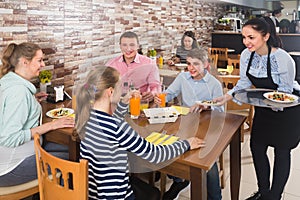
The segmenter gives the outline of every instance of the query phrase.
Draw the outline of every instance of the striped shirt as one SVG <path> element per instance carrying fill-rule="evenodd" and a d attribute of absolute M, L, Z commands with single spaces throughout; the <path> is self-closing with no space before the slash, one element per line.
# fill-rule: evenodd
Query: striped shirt
<path fill-rule="evenodd" d="M 185 140 L 176 142 L 171 145 L 154 145 L 148 142 L 136 133 L 126 121 L 124 121 L 124 115 L 127 113 L 128 105 L 119 103 L 115 112 L 112 116 L 104 112 L 96 110 L 91 110 L 90 117 L 86 124 L 85 131 L 85 138 L 81 141 L 80 148 L 80 157 L 89 161 L 89 199 L 126 199 L 134 197 L 129 181 L 129 160 L 128 153 L 130 152 L 137 156 L 142 158 L 152 163 L 158 163 L 166 161 L 176 157 L 182 154 L 190 148 L 189 143 Z"/>

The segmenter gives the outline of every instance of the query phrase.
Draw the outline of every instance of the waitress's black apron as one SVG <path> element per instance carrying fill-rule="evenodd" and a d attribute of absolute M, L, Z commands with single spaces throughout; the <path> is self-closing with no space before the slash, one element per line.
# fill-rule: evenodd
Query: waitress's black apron
<path fill-rule="evenodd" d="M 292 107 L 285 108 L 281 111 L 273 111 L 271 108 L 255 107 L 255 112 L 253 121 L 253 125 L 251 135 L 251 141 L 257 143 L 267 145 L 278 148 L 290 149 L 294 148 L 298 145 L 300 138 L 300 105 Z M 247 69 L 246 74 L 252 83 L 256 88 L 265 88 L 275 90 L 277 91 L 278 85 L 274 83 L 271 74 L 270 53 L 271 49 L 270 46 L 268 51 L 267 70 L 267 78 L 258 78 L 251 75 L 249 71 L 252 61 L 254 54 L 254 52 L 251 54 Z"/>

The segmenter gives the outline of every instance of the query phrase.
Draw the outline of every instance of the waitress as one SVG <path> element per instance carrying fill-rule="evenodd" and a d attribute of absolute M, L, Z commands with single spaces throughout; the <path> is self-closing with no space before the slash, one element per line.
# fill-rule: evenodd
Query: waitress
<path fill-rule="evenodd" d="M 291 149 L 295 148 L 298 144 L 300 139 L 300 106 L 285 108 L 281 111 L 268 108 L 256 107 L 251 135 L 250 144 L 257 179 L 258 191 L 246 199 L 280 200 L 285 186 L 289 176 L 291 159 L 290 155 Z M 249 88 L 253 85 L 257 88 L 266 88 L 281 91 L 288 93 L 292 93 L 293 89 L 293 81 L 295 77 L 295 64 L 293 60 L 287 52 L 280 48 L 280 40 L 276 34 L 274 24 L 268 16 L 263 18 L 255 18 L 246 22 L 242 29 L 243 43 L 247 48 L 242 52 L 240 62 L 240 79 L 235 87 L 222 97 L 215 99 L 217 101 L 223 103 L 232 99 L 232 93 L 237 90 Z M 270 165 L 267 153 L 268 147 L 273 147 L 275 156 L 274 161 L 272 184 L 270 184 Z"/>

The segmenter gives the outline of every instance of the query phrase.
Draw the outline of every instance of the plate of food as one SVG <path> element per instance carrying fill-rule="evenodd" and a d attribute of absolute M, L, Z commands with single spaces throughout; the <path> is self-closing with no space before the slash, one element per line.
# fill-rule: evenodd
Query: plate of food
<path fill-rule="evenodd" d="M 47 116 L 51 118 L 57 118 L 55 119 L 63 117 L 70 116 L 74 113 L 74 110 L 69 108 L 58 108 L 51 110 L 46 113 L 46 117 Z"/>
<path fill-rule="evenodd" d="M 267 92 L 263 94 L 264 97 L 269 100 L 277 103 L 292 103 L 298 100 L 298 96 L 291 94 L 280 92 L 275 91 L 273 92 Z"/>
<path fill-rule="evenodd" d="M 178 68 L 176 69 L 184 70 L 188 65 L 184 63 L 177 63 L 174 65 Z"/>
<path fill-rule="evenodd" d="M 221 103 L 213 101 L 214 100 L 203 100 L 201 101 L 196 101 L 196 104 L 206 106 L 220 106 L 221 104 Z"/>

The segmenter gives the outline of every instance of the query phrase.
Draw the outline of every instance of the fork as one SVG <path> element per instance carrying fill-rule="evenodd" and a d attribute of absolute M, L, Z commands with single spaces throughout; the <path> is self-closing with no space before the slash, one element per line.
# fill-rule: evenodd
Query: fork
<path fill-rule="evenodd" d="M 167 132 L 166 130 L 163 130 L 160 136 L 153 141 L 151 142 L 154 144 L 156 143 L 154 142 L 158 142 L 157 141 L 165 136 Z"/>

